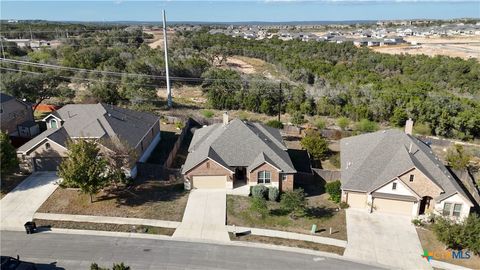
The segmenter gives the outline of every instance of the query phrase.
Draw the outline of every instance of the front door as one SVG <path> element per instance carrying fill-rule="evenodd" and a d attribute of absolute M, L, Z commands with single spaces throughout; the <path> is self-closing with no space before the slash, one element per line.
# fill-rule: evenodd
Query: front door
<path fill-rule="evenodd" d="M 421 215 L 425 214 L 425 210 L 430 208 L 430 203 L 432 198 L 428 196 L 424 196 L 426 197 L 423 197 L 420 203 L 419 215 Z"/>

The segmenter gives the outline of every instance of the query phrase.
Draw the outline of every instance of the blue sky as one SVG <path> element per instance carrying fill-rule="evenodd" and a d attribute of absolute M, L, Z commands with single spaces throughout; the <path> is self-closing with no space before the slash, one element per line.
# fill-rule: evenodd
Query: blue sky
<path fill-rule="evenodd" d="M 308 0 L 259 0 L 229 1 L 215 0 L 193 1 L 184 0 L 162 1 L 117 0 L 113 1 L 95 1 L 91 0 L 83 1 L 42 1 L 38 0 L 26 1 L 9 1 L 1 0 L 1 19 L 33 19 L 81 21 L 161 21 L 161 9 L 166 9 L 168 21 L 240 22 L 245 21 L 264 21 L 271 22 L 294 21 L 333 21 L 356 20 L 408 19 L 421 18 L 444 19 L 468 17 L 473 18 L 480 18 L 480 0 L 471 0 L 467 1 L 455 0 L 451 1 L 443 0 Z"/>

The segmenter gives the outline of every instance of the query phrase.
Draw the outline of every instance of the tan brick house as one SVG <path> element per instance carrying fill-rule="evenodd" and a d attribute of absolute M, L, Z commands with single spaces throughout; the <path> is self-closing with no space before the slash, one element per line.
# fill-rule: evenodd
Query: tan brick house
<path fill-rule="evenodd" d="M 430 147 L 412 135 L 413 121 L 408 120 L 405 131 L 391 129 L 341 139 L 341 163 L 342 201 L 346 202 L 353 208 L 365 209 L 370 212 L 383 212 L 416 217 L 431 213 L 461 219 L 467 217 L 473 204 L 466 193 L 456 181 L 454 177 L 433 152 Z"/>
<path fill-rule="evenodd" d="M 259 184 L 278 187 L 282 191 L 293 189 L 294 178 L 296 171 L 289 156 L 285 145 L 278 129 L 267 127 L 262 124 L 243 121 L 236 119 L 229 122 L 225 113 L 223 123 L 206 126 L 195 131 L 189 149 L 189 153 L 182 170 L 187 182 L 191 188 L 222 188 L 231 189 L 243 186 L 251 186 Z"/>
<path fill-rule="evenodd" d="M 55 171 L 60 163 L 67 155 L 67 144 L 68 140 L 85 139 L 96 140 L 101 146 L 102 151 L 109 151 L 112 140 L 124 144 L 136 152 L 135 157 L 138 161 L 145 161 L 151 153 L 160 140 L 160 122 L 158 116 L 148 113 L 135 111 L 101 103 L 96 104 L 69 104 L 47 116 L 43 119 L 48 129 L 17 149 L 17 155 L 21 163 L 21 168 L 26 171 Z M 128 174 L 136 176 L 136 167 L 126 168 Z"/>

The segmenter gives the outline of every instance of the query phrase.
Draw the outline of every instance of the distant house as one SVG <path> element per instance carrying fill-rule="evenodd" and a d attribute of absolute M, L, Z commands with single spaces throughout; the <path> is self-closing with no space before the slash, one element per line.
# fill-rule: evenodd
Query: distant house
<path fill-rule="evenodd" d="M 369 212 L 381 212 L 416 217 L 431 213 L 461 219 L 467 217 L 473 205 L 467 194 L 456 181 L 453 176 L 426 144 L 412 136 L 413 121 L 409 120 L 406 126 L 405 132 L 393 129 L 381 131 L 341 139 L 341 175 L 342 201 L 348 203 L 351 208 L 363 209 Z"/>
<path fill-rule="evenodd" d="M 25 102 L 18 100 L 11 96 L 0 92 L 0 99 L 1 103 L 0 114 L 1 120 L 0 122 L 1 130 L 11 136 L 27 138 L 35 136 L 39 133 L 39 128 L 38 124 L 34 121 L 33 111 L 30 105 Z"/>
<path fill-rule="evenodd" d="M 264 185 L 276 187 L 284 191 L 293 189 L 294 177 L 297 172 L 294 167 L 278 129 L 272 128 L 259 123 L 253 123 L 236 119 L 229 122 L 226 112 L 222 123 L 210 125 L 197 130 L 193 136 L 186 161 L 182 168 L 182 172 L 192 188 L 204 188 L 231 189 L 244 186 Z"/>
<path fill-rule="evenodd" d="M 45 117 L 42 121 L 46 122 L 47 130 L 43 132 L 16 150 L 21 164 L 21 168 L 26 171 L 55 171 L 60 163 L 67 155 L 67 142 L 71 140 L 84 139 L 94 140 L 100 144 L 102 151 L 115 150 L 110 148 L 113 142 L 117 142 L 135 151 L 137 157 L 134 161 L 146 161 L 160 139 L 160 126 L 159 117 L 149 113 L 135 111 L 101 103 L 96 104 L 69 104 Z M 132 176 L 136 176 L 136 166 L 125 168 L 126 172 Z"/>

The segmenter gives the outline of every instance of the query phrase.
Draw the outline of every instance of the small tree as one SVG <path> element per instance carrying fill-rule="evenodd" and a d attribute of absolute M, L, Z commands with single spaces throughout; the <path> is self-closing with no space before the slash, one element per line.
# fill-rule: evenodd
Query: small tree
<path fill-rule="evenodd" d="M 320 132 L 311 130 L 313 131 L 308 131 L 304 138 L 302 138 L 301 142 L 301 146 L 308 151 L 308 152 L 315 160 L 319 160 L 325 157 L 327 154 L 329 150 L 327 141 L 321 136 Z"/>
<path fill-rule="evenodd" d="M 291 217 L 295 218 L 295 217 L 303 215 L 307 204 L 306 197 L 304 192 L 303 189 L 299 188 L 292 191 L 288 191 L 284 192 L 281 196 L 281 200 L 280 202 L 281 208 L 291 214 Z"/>
<path fill-rule="evenodd" d="M 18 166 L 18 160 L 17 158 L 15 149 L 11 143 L 8 134 L 4 133 L 5 132 L 0 132 L 0 145 L 1 167 L 1 173 L 6 174 L 4 173 L 9 173 L 16 169 Z"/>
<path fill-rule="evenodd" d="M 93 195 L 97 193 L 100 189 L 104 187 L 107 180 L 106 174 L 107 168 L 107 161 L 103 158 L 99 156 L 99 149 L 94 141 L 83 140 L 78 140 L 77 142 L 68 142 L 68 150 L 69 148 L 68 157 L 59 165 L 59 176 L 63 178 L 67 186 L 72 186 L 79 187 L 82 192 L 90 195 L 90 202 L 93 202 Z"/>
<path fill-rule="evenodd" d="M 467 168 L 471 158 L 471 155 L 466 151 L 462 145 L 456 144 L 454 146 L 449 148 L 447 152 L 446 158 L 450 166 L 454 169 L 459 170 Z"/>
<path fill-rule="evenodd" d="M 296 125 L 300 125 L 305 123 L 304 115 L 299 111 L 295 111 L 297 112 L 294 112 L 291 118 L 291 122 Z"/>
<path fill-rule="evenodd" d="M 327 192 L 330 196 L 330 198 L 329 199 L 337 203 L 339 203 L 341 198 L 341 182 L 338 180 L 331 182 L 326 184 L 325 187 Z"/>
<path fill-rule="evenodd" d="M 126 175 L 124 170 L 132 168 L 135 164 L 136 159 L 137 161 L 138 154 L 133 148 L 129 146 L 128 142 L 121 140 L 117 138 L 111 138 L 104 140 L 100 143 L 107 148 L 103 155 L 108 164 L 108 179 L 116 188 L 119 183 L 125 183 L 127 179 Z"/>
<path fill-rule="evenodd" d="M 343 130 L 347 130 L 346 129 L 349 125 L 350 124 L 350 120 L 348 118 L 344 117 L 340 117 L 337 121 L 337 125 Z"/>
<path fill-rule="evenodd" d="M 268 208 L 266 200 L 262 197 L 255 197 L 251 198 L 250 210 L 260 215 L 260 216 L 263 220 L 268 214 Z"/>

